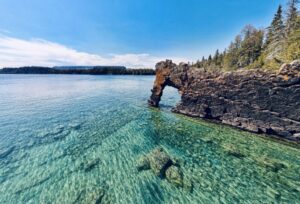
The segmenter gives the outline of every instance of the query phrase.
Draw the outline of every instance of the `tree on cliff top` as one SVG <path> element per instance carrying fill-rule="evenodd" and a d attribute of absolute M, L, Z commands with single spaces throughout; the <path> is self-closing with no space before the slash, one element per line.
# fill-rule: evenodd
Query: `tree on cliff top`
<path fill-rule="evenodd" d="M 231 43 L 224 57 L 223 63 L 224 65 L 225 70 L 235 70 L 239 68 L 244 68 L 246 67 L 257 60 L 261 54 L 263 43 L 264 32 L 261 30 L 257 29 L 250 25 L 247 25 L 242 31 L 242 33 L 236 37 L 234 42 Z"/>
<path fill-rule="evenodd" d="M 267 30 L 266 41 L 264 45 L 264 49 L 263 54 L 261 57 L 263 58 L 262 60 L 265 67 L 278 67 L 278 64 L 282 63 L 283 60 L 281 56 L 284 48 L 285 38 L 285 26 L 283 20 L 282 11 L 282 7 L 280 4 L 271 24 L 268 28 Z"/>
<path fill-rule="evenodd" d="M 288 37 L 291 33 L 296 28 L 298 12 L 297 9 L 297 5 L 300 1 L 298 0 L 289 0 L 288 3 L 287 19 L 286 22 L 286 37 Z"/>
<path fill-rule="evenodd" d="M 237 36 L 233 42 L 231 42 L 227 50 L 220 54 L 218 49 L 213 58 L 209 57 L 209 59 L 204 58 L 196 63 L 197 67 L 213 70 L 219 69 L 228 70 L 234 70 L 242 68 L 252 68 L 277 69 L 284 63 L 286 63 L 296 59 L 300 59 L 300 16 L 297 9 L 297 6 L 300 0 L 289 0 L 285 21 L 283 15 L 283 10 L 281 5 L 279 6 L 270 26 L 267 28 L 266 37 L 263 30 L 254 28 L 253 26 L 247 26 L 243 29 L 242 33 Z"/>
<path fill-rule="evenodd" d="M 284 50 L 285 50 L 282 54 L 282 58 L 286 61 L 284 62 L 289 62 L 298 59 L 300 59 L 300 16 L 297 16 L 295 27 L 288 36 L 288 37 L 285 44 Z"/>
<path fill-rule="evenodd" d="M 270 55 L 269 57 L 272 58 L 281 51 L 285 35 L 285 28 L 283 20 L 282 11 L 282 9 L 281 4 L 278 8 L 277 12 L 275 15 L 271 24 L 268 28 L 268 32 L 267 33 L 265 46 Z M 276 50 L 276 47 L 278 47 L 281 49 Z"/>

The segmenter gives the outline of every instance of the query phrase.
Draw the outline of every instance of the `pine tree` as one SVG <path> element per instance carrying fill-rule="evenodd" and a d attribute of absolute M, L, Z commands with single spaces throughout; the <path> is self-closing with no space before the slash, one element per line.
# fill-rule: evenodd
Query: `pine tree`
<path fill-rule="evenodd" d="M 297 16 L 297 17 L 294 29 L 291 30 L 289 35 L 286 41 L 285 48 L 285 52 L 283 52 L 282 56 L 285 62 L 289 62 L 298 59 L 300 59 L 300 16 Z"/>
<path fill-rule="evenodd" d="M 235 41 L 230 43 L 229 47 L 228 48 L 224 57 L 224 61 L 223 62 L 225 70 L 234 70 L 238 68 L 237 63 L 238 65 L 238 60 L 239 54 L 238 54 L 241 47 L 242 39 L 241 35 L 237 35 L 239 36 L 236 36 Z"/>
<path fill-rule="evenodd" d="M 280 4 L 277 11 L 269 28 L 268 29 L 267 37 L 265 46 L 265 50 L 264 52 L 266 60 L 272 60 L 281 61 L 280 56 L 283 51 L 285 36 L 285 28 L 283 20 L 282 11 L 282 7 Z"/>
<path fill-rule="evenodd" d="M 289 35 L 293 29 L 295 29 L 297 18 L 297 5 L 299 2 L 299 0 L 289 0 L 288 5 L 287 18 L 286 25 L 285 36 L 288 38 Z"/>
<path fill-rule="evenodd" d="M 289 0 L 286 21 L 284 21 L 282 6 L 279 6 L 270 26 L 267 29 L 266 37 L 265 35 L 263 30 L 257 29 L 250 25 L 245 27 L 240 35 L 238 35 L 228 48 L 221 53 L 217 49 L 213 57 L 209 55 L 208 59 L 202 58 L 200 63 L 202 67 L 212 69 L 235 70 L 241 68 L 257 68 L 278 69 L 282 63 L 291 61 L 296 59 L 300 59 L 300 16 L 297 10 L 297 5 L 300 1 L 300 0 Z M 264 43 L 264 37 L 266 38 Z"/>
<path fill-rule="evenodd" d="M 219 57 L 220 53 L 219 55 L 219 50 L 217 49 L 214 55 L 213 59 L 213 63 L 216 65 L 218 64 Z"/>
<path fill-rule="evenodd" d="M 266 46 L 270 45 L 272 43 L 282 41 L 284 37 L 284 31 L 285 27 L 283 21 L 282 11 L 282 7 L 281 4 L 278 8 L 277 12 L 275 15 L 271 24 L 268 28 L 267 30 L 268 30 L 266 38 Z"/>
<path fill-rule="evenodd" d="M 208 60 L 208 65 L 209 67 L 212 63 L 212 57 L 213 56 L 209 55 Z"/>
<path fill-rule="evenodd" d="M 260 55 L 261 47 L 261 43 L 262 43 L 258 35 L 260 31 L 250 25 L 248 25 L 242 30 L 243 37 L 240 50 L 239 49 L 238 56 L 238 67 L 240 68 L 244 68 L 255 61 L 256 60 L 258 55 Z"/>

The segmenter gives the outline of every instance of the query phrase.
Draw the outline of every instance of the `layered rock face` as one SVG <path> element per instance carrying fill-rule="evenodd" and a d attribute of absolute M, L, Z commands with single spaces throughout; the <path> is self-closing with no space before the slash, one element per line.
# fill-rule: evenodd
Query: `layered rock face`
<path fill-rule="evenodd" d="M 295 61 L 290 64 L 283 65 L 279 72 L 275 73 L 259 70 L 245 70 L 241 71 L 224 73 L 214 72 L 209 72 L 202 69 L 193 68 L 186 64 L 177 65 L 169 60 L 156 64 L 156 78 L 149 104 L 156 107 L 158 106 L 165 87 L 170 86 L 178 89 L 181 95 L 181 102 L 172 111 L 190 116 L 211 119 L 246 130 L 258 133 L 264 133 L 292 140 L 300 141 L 300 61 Z"/>

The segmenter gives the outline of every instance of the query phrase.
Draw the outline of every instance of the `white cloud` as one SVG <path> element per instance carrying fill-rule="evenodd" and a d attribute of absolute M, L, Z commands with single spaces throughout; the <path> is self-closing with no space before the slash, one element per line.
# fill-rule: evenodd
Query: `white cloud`
<path fill-rule="evenodd" d="M 165 60 L 166 57 L 160 57 L 152 56 L 148 54 L 112 54 L 108 57 L 104 57 L 99 55 L 82 52 L 76 50 L 57 43 L 55 43 L 39 39 L 26 40 L 8 37 L 6 36 L 0 36 L 0 67 L 15 67 L 36 65 L 37 66 L 52 66 L 79 65 L 122 65 L 133 68 L 138 67 L 149 67 L 153 68 L 158 61 Z M 167 57 L 171 59 L 176 63 L 189 61 L 187 59 L 174 57 Z"/>

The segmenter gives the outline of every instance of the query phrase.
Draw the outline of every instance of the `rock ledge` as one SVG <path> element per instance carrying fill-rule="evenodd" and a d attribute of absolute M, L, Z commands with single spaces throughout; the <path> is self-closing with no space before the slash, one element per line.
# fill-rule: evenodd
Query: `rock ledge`
<path fill-rule="evenodd" d="M 281 68 L 278 73 L 274 73 L 261 70 L 247 70 L 223 73 L 219 72 L 209 72 L 205 70 L 195 68 L 183 63 L 176 65 L 170 60 L 160 62 L 156 64 L 156 79 L 152 90 L 152 94 L 148 102 L 151 106 L 158 107 L 163 91 L 166 86 L 170 86 L 178 89 L 181 96 L 181 100 L 179 104 L 173 108 L 174 112 L 183 114 L 189 116 L 210 119 L 253 132 L 279 136 L 279 137 L 300 142 L 300 60 L 296 60 L 290 64 L 284 64 Z"/>

